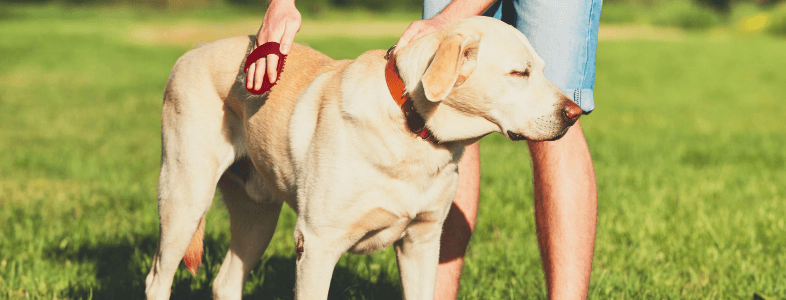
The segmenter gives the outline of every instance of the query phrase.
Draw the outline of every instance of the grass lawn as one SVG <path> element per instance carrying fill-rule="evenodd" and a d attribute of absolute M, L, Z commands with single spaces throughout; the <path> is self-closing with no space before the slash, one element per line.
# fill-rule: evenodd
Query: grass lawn
<path fill-rule="evenodd" d="M 623 39 L 599 43 L 596 85 L 596 111 L 581 120 L 594 159 L 599 189 L 599 219 L 590 298 L 661 298 L 702 299 L 751 298 L 755 292 L 774 299 L 786 299 L 786 128 L 782 121 L 786 111 L 783 84 L 786 80 L 786 40 L 762 36 L 724 36 L 693 33 L 669 41 Z M 163 87 L 173 64 L 191 45 L 147 42 L 135 38 L 134 33 L 186 21 L 208 28 L 231 18 L 208 21 L 212 14 L 181 17 L 134 10 L 95 9 L 91 10 L 15 9 L 0 14 L 0 299 L 142 299 L 145 277 L 150 268 L 158 236 L 156 189 L 160 157 L 160 111 Z M 482 141 L 483 176 L 479 220 L 468 253 L 460 293 L 462 299 L 504 299 L 545 298 L 545 285 L 538 253 L 532 209 L 531 169 L 526 147 L 495 134 Z M 371 255 L 345 255 L 336 266 L 331 287 L 331 299 L 400 299 L 395 254 L 390 249 Z M 254 299 L 292 299 L 294 282 L 293 211 L 285 208 L 271 245 L 245 285 L 245 294 Z M 228 214 L 218 197 L 207 217 L 205 264 L 194 279 L 183 267 L 176 276 L 173 292 L 174 299 L 209 299 L 211 283 L 229 246 Z M 298 40 L 335 58 L 352 58 L 369 49 L 388 48 L 398 36 L 326 36 L 305 34 Z"/>

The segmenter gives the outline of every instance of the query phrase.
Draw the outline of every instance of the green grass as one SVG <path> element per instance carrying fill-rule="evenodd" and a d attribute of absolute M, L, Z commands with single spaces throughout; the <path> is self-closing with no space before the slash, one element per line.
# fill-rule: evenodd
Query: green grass
<path fill-rule="evenodd" d="M 698 34 L 677 42 L 605 41 L 599 44 L 596 89 L 597 111 L 581 119 L 595 164 L 599 188 L 598 232 L 590 293 L 591 298 L 676 298 L 680 299 L 751 298 L 754 292 L 777 299 L 786 298 L 786 150 L 786 134 L 783 83 L 786 79 L 786 40 L 762 36 L 719 39 Z M 144 12 L 100 13 L 86 9 L 79 15 L 51 12 L 49 18 L 25 9 L 15 9 L 0 19 L 0 162 L 0 299 L 141 299 L 158 236 L 156 190 L 160 153 L 160 104 L 165 81 L 175 60 L 188 49 L 131 43 L 122 34 L 133 26 L 150 20 Z M 483 181 L 479 221 L 469 249 L 460 292 L 465 299 L 545 298 L 544 281 L 537 248 L 532 210 L 531 169 L 525 145 L 494 135 L 482 141 Z M 331 299 L 399 299 L 398 273 L 391 249 L 370 256 L 344 255 L 335 270 L 331 288 Z M 291 299 L 294 282 L 294 253 L 291 233 L 296 216 L 286 208 L 269 249 L 250 277 L 244 293 L 251 298 Z M 210 286 L 229 245 L 228 215 L 218 198 L 208 216 L 205 265 L 195 279 L 182 267 L 175 279 L 173 299 L 209 299 Z M 388 48 L 398 37 L 367 39 L 328 38 L 301 40 L 335 58 L 351 58 L 370 48 Z"/>

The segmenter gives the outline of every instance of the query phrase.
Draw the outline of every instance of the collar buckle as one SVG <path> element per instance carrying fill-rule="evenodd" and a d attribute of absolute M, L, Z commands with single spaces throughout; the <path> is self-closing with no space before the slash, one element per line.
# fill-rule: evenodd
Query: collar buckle
<path fill-rule="evenodd" d="M 393 51 L 396 47 L 397 45 L 395 44 L 387 50 L 385 57 L 386 60 L 390 59 L 391 56 Z"/>

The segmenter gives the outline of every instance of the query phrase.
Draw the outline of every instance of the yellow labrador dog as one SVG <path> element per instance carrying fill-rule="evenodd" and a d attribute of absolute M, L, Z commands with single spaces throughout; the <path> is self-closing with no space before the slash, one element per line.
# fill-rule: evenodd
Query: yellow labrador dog
<path fill-rule="evenodd" d="M 294 45 L 277 86 L 262 96 L 251 96 L 236 75 L 248 49 L 249 37 L 223 39 L 191 50 L 176 62 L 166 87 L 162 117 L 162 159 L 159 186 L 160 237 L 152 268 L 146 280 L 147 299 L 167 299 L 181 258 L 193 273 L 200 261 L 205 217 L 218 185 L 231 217 L 231 246 L 213 284 L 215 299 L 241 299 L 245 278 L 268 246 L 284 201 L 299 214 L 293 235 L 297 254 L 295 299 L 326 299 L 334 266 L 343 252 L 368 253 L 393 245 L 396 251 L 404 299 L 433 299 L 441 229 L 456 191 L 460 159 L 465 146 L 490 133 L 499 132 L 513 140 L 549 140 L 561 137 L 580 115 L 581 110 L 543 76 L 544 61 L 538 57 L 524 35 L 512 27 L 489 17 L 467 18 L 417 40 L 399 50 L 393 64 L 416 113 L 421 115 L 434 139 L 423 139 L 408 129 L 405 114 L 397 104 L 386 83 L 386 53 L 382 50 L 366 52 L 355 60 L 335 61 L 305 46 Z"/>

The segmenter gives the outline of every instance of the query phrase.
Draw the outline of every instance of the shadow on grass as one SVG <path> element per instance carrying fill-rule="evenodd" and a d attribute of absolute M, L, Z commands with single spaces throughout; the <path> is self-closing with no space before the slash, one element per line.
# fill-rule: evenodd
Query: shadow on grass
<path fill-rule="evenodd" d="M 157 236 L 151 235 L 131 241 L 117 241 L 72 247 L 66 249 L 54 248 L 49 251 L 51 260 L 60 261 L 70 260 L 82 265 L 94 265 L 94 277 L 88 274 L 79 274 L 88 280 L 73 280 L 65 291 L 63 296 L 75 299 L 144 299 L 145 281 L 157 244 Z M 293 256 L 281 256 L 265 257 L 253 270 L 246 285 L 245 298 L 256 299 L 294 299 L 295 261 L 293 252 Z M 212 281 L 215 277 L 226 252 L 226 245 L 220 245 L 228 240 L 205 235 L 206 256 L 195 278 L 181 266 L 174 278 L 171 299 L 212 299 Z M 397 278 L 393 278 L 384 270 L 375 283 L 360 277 L 353 271 L 347 268 L 337 266 L 334 271 L 329 295 L 329 299 L 375 299 L 402 298 Z"/>

